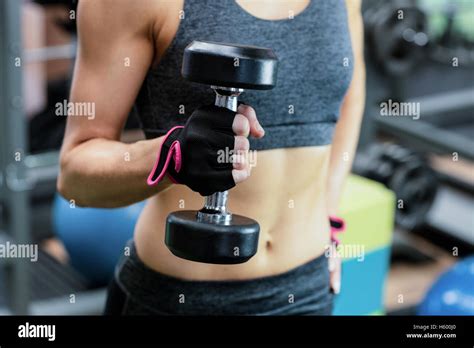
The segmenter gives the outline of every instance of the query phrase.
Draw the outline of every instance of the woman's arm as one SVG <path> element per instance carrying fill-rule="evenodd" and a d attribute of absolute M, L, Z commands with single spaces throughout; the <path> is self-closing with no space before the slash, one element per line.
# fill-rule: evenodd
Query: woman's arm
<path fill-rule="evenodd" d="M 364 42 L 363 23 L 361 12 L 361 0 L 346 0 L 349 24 L 354 57 L 354 71 L 352 80 L 341 107 L 340 115 L 340 119 L 336 127 L 332 145 L 328 181 L 328 211 L 330 215 L 337 215 L 338 207 L 344 184 L 346 178 L 351 169 L 358 140 L 365 102 L 365 70 L 363 46 Z"/>
<path fill-rule="evenodd" d="M 364 39 L 363 30 L 363 23 L 361 13 L 361 0 L 346 0 L 346 4 L 348 13 L 348 19 L 354 57 L 354 71 L 352 80 L 341 107 L 340 115 L 340 119 L 336 127 L 331 150 L 331 154 L 329 168 L 327 198 L 328 196 L 328 212 L 330 216 L 337 215 L 339 202 L 346 178 L 351 169 L 352 164 L 358 140 L 359 132 L 362 119 L 365 101 L 365 70 L 363 46 Z M 341 259 L 335 251 L 335 246 L 330 247 L 334 249 L 329 260 L 330 282 L 331 289 L 337 294 L 340 292 L 341 282 Z"/>
<path fill-rule="evenodd" d="M 120 142 L 123 127 L 145 77 L 152 63 L 157 61 L 155 54 L 155 42 L 158 57 L 162 54 L 173 37 L 171 20 L 179 21 L 176 8 L 180 2 L 144 0 L 81 0 L 79 4 L 78 19 L 79 46 L 71 93 L 70 102 L 78 104 L 85 103 L 94 111 L 93 117 L 85 113 L 73 116 L 69 114 L 60 160 L 61 167 L 57 186 L 60 193 L 68 199 L 74 199 L 77 205 L 96 207 L 119 207 L 143 200 L 170 186 L 171 182 L 165 179 L 155 186 L 148 186 L 146 180 L 152 168 L 165 137 L 128 144 Z M 248 151 L 248 136 L 263 137 L 254 109 L 241 105 L 231 127 L 235 136 L 235 151 Z M 232 174 L 235 184 L 246 180 L 250 173 L 248 161 L 244 160 L 233 165 Z"/>
<path fill-rule="evenodd" d="M 74 199 L 77 205 L 101 207 L 116 207 L 130 204 L 144 199 L 169 186 L 171 182 L 164 182 L 154 187 L 147 186 L 146 178 L 154 163 L 157 151 L 161 144 L 162 138 L 127 144 L 120 142 L 122 130 L 145 76 L 153 60 L 154 50 L 152 27 L 155 19 L 149 14 L 156 13 L 151 7 L 154 1 L 148 1 L 144 7 L 144 1 L 108 0 L 81 0 L 79 4 L 78 19 L 79 45 L 70 98 L 71 103 L 88 103 L 94 111 L 93 118 L 88 114 L 69 116 L 60 159 L 61 170 L 58 180 L 58 191 L 68 199 Z"/>

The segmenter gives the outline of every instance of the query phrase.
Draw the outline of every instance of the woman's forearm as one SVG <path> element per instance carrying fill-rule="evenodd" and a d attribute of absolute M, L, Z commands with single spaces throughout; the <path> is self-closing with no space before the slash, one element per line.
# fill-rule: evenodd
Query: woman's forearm
<path fill-rule="evenodd" d="M 66 198 L 75 202 L 79 206 L 101 207 L 106 208 L 125 206 L 145 199 L 170 186 L 171 182 L 167 179 L 152 187 L 148 186 L 146 182 L 147 177 L 151 170 L 156 159 L 157 152 L 162 142 L 162 138 L 140 141 L 130 144 L 126 144 L 118 141 L 96 138 L 84 142 L 69 149 L 63 149 L 61 155 L 61 168 L 58 180 L 58 191 Z"/>

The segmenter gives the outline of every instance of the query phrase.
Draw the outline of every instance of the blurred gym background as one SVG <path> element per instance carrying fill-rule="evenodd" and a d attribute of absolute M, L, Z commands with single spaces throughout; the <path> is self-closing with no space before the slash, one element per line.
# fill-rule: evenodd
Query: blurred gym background
<path fill-rule="evenodd" d="M 342 291 L 336 302 L 335 314 L 409 314 L 474 314 L 474 2 L 469 0 L 365 0 L 363 4 L 366 43 L 367 85 L 367 103 L 357 156 L 343 198 L 341 212 L 350 227 L 343 237 L 343 244 L 364 245 L 365 256 L 362 261 L 355 257 L 344 260 Z M 56 195 L 55 184 L 58 168 L 58 152 L 63 136 L 66 119 L 55 114 L 56 104 L 67 100 L 76 48 L 75 21 L 76 0 L 1 0 L 0 6 L 0 244 L 33 244 L 39 246 L 38 262 L 17 258 L 0 258 L 0 315 L 17 314 L 100 314 L 105 300 L 105 287 L 127 239 L 131 238 L 135 222 L 144 202 L 122 209 L 86 209 L 77 207 Z M 388 117 L 382 111 L 384 103 L 420 106 L 419 115 Z M 143 137 L 132 112 L 123 135 L 124 141 L 134 141 Z"/>

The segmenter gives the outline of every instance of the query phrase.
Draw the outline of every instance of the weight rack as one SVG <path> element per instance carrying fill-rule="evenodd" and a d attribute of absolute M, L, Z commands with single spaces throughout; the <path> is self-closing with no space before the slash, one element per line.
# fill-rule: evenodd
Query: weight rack
<path fill-rule="evenodd" d="M 59 167 L 58 163 L 59 155 L 57 151 L 32 155 L 27 153 L 28 146 L 27 137 L 27 120 L 23 110 L 22 87 L 22 67 L 15 67 L 15 60 L 20 57 L 22 65 L 32 61 L 43 61 L 75 57 L 75 45 L 47 47 L 28 51 L 22 51 L 21 20 L 21 1 L 13 0 L 0 0 L 0 6 L 0 209 L 0 218 L 3 223 L 0 227 L 0 243 L 8 241 L 20 244 L 32 244 L 32 229 L 31 218 L 32 214 L 31 197 L 42 191 L 50 191 L 55 185 Z M 105 300 L 105 289 L 88 290 L 77 293 L 75 306 L 66 306 L 69 296 L 59 296 L 33 301 L 34 297 L 30 291 L 33 279 L 34 268 L 27 259 L 16 259 L 0 258 L 0 269 L 3 273 L 6 284 L 0 284 L 0 289 L 4 286 L 7 293 L 7 309 L 0 307 L 0 315 L 12 314 L 21 315 L 31 314 L 56 315 L 98 314 Z M 60 273 L 68 271 L 57 266 L 56 270 L 50 272 L 50 281 L 60 286 Z M 46 268 L 46 263 L 40 266 Z"/>
<path fill-rule="evenodd" d="M 406 102 L 413 103 L 418 103 L 423 106 L 423 119 L 413 123 L 410 119 L 384 117 L 378 117 L 373 119 L 379 129 L 420 150 L 446 154 L 458 153 L 460 157 L 474 161 L 474 141 L 466 137 L 462 137 L 450 130 L 446 128 L 447 114 L 451 115 L 448 121 L 457 123 L 461 126 L 471 120 L 472 115 L 471 113 L 474 108 L 474 88 L 461 89 L 461 90 L 439 93 L 427 96 L 406 100 Z"/>
<path fill-rule="evenodd" d="M 12 68 L 16 58 L 21 57 L 21 35 L 20 10 L 21 2 L 13 0 L 0 1 L 0 61 L 0 166 L 1 170 L 0 179 L 0 199 L 4 202 L 6 207 L 4 213 L 6 230 L 8 234 L 7 238 L 11 238 L 17 243 L 30 243 L 30 227 L 29 187 L 23 179 L 26 173 L 23 161 L 15 161 L 15 153 L 19 152 L 21 157 L 25 156 L 25 150 L 27 145 L 26 136 L 26 128 L 22 103 L 22 75 L 21 68 Z M 27 274 L 29 265 L 27 260 L 18 259 L 13 262 L 8 259 L 0 259 L 0 265 L 5 266 L 6 286 L 10 295 L 10 306 L 13 313 L 18 314 L 28 314 L 29 287 Z"/>

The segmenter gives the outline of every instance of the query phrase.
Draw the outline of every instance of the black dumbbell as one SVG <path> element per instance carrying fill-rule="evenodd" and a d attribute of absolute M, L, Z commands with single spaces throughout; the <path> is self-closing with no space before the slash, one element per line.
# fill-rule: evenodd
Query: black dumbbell
<path fill-rule="evenodd" d="M 362 153 L 358 153 L 357 157 L 354 163 L 353 172 L 381 183 L 394 192 L 402 205 L 397 204 L 396 215 L 396 221 L 398 225 L 407 230 L 411 230 L 422 226 L 431 207 L 435 199 L 438 185 L 436 175 L 427 162 L 426 158 L 420 154 L 409 149 L 396 144 L 374 144 Z"/>
<path fill-rule="evenodd" d="M 226 209 L 228 191 L 215 193 L 206 197 L 204 207 L 198 211 L 179 211 L 171 213 L 167 218 L 166 227 L 165 243 L 173 254 L 184 259 L 200 262 L 218 264 L 236 264 L 246 262 L 257 252 L 260 227 L 257 221 L 243 216 L 232 214 Z M 238 104 L 237 97 L 246 89 L 265 90 L 272 89 L 276 83 L 278 61 L 272 49 L 249 46 L 235 45 L 202 41 L 193 41 L 184 51 L 182 67 L 182 76 L 190 81 L 211 85 L 216 94 L 215 105 L 237 111 Z"/>

